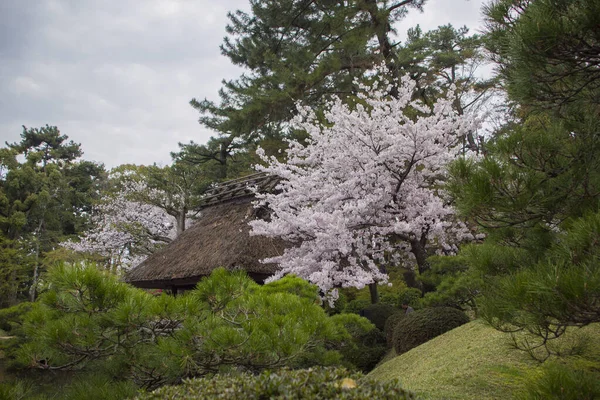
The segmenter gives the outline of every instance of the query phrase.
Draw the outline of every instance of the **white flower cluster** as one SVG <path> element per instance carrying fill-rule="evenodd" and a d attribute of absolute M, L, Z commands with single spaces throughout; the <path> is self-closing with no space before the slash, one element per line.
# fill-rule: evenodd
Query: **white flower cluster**
<path fill-rule="evenodd" d="M 75 251 L 97 254 L 108 258 L 113 266 L 126 269 L 136 265 L 155 249 L 156 244 L 175 237 L 175 219 L 169 215 L 161 208 L 148 204 L 129 200 L 131 192 L 140 189 L 139 185 L 129 185 L 115 196 L 105 196 L 95 209 L 92 218 L 93 227 L 81 237 L 79 242 L 67 241 L 60 245 Z"/>
<path fill-rule="evenodd" d="M 286 163 L 264 156 L 264 152 L 258 152 L 267 164 L 256 168 L 283 178 L 275 193 L 258 195 L 258 205 L 266 205 L 273 211 L 270 221 L 259 220 L 251 222 L 253 234 L 281 238 L 296 244 L 282 255 L 263 261 L 279 263 L 281 270 L 274 280 L 288 273 L 294 273 L 318 285 L 323 292 L 336 298 L 336 287 L 361 287 L 374 282 L 386 282 L 387 278 L 377 265 L 390 255 L 411 247 L 405 243 L 426 236 L 428 242 L 442 248 L 450 248 L 454 241 L 470 235 L 464 225 L 454 223 L 454 210 L 448 203 L 443 188 L 446 165 L 453 159 L 458 139 L 468 129 L 473 129 L 473 119 L 456 115 L 451 106 L 452 93 L 440 100 L 430 109 L 412 100 L 416 84 L 407 77 L 398 82 L 399 94 L 397 98 L 390 97 L 389 83 L 378 81 L 371 86 L 362 86 L 357 106 L 351 107 L 338 98 L 329 103 L 325 115 L 327 122 L 323 125 L 309 107 L 299 107 L 294 123 L 296 128 L 305 130 L 311 135 L 307 146 L 294 141 L 289 144 Z"/>

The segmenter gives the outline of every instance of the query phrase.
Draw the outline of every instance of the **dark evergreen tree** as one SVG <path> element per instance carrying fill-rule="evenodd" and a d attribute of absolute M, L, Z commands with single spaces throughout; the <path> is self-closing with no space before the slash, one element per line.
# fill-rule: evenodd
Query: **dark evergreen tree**
<path fill-rule="evenodd" d="M 348 96 L 356 92 L 352 81 L 363 76 L 376 65 L 385 62 L 394 76 L 398 70 L 398 60 L 392 37 L 394 24 L 406 16 L 410 8 L 421 9 L 425 0 L 376 1 L 372 0 L 331 1 L 280 0 L 261 1 L 251 0 L 251 13 L 238 11 L 229 14 L 228 34 L 220 50 L 235 64 L 245 68 L 249 71 L 236 80 L 224 81 L 219 104 L 211 101 L 192 99 L 191 105 L 201 113 L 200 123 L 220 134 L 205 146 L 187 145 L 198 161 L 214 160 L 221 166 L 220 177 L 225 178 L 227 160 L 241 147 L 258 140 L 281 141 L 282 137 L 290 134 L 288 123 L 294 113 L 296 102 L 302 101 L 318 107 L 332 94 Z"/>
<path fill-rule="evenodd" d="M 98 195 L 104 172 L 104 166 L 85 161 L 76 161 L 82 154 L 80 145 L 68 140 L 67 135 L 60 135 L 58 128 L 47 125 L 41 128 L 23 128 L 20 142 L 11 144 L 0 150 L 2 170 L 0 177 L 1 206 L 0 211 L 0 226 L 3 237 L 2 250 L 8 261 L 4 264 L 2 273 L 8 277 L 5 296 L 7 305 L 15 302 L 19 293 L 28 291 L 30 300 L 35 298 L 37 285 L 44 255 L 55 248 L 58 243 L 66 237 L 75 235 L 84 228 L 90 211 L 93 198 Z"/>
<path fill-rule="evenodd" d="M 461 209 L 488 232 L 487 242 L 467 252 L 468 262 L 485 283 L 481 310 L 488 320 L 501 329 L 512 331 L 528 331 L 540 340 L 519 343 L 532 352 L 537 348 L 547 350 L 548 340 L 560 336 L 568 326 L 581 326 L 600 321 L 600 271 L 598 255 L 600 182 L 600 84 L 600 5 L 597 1 L 539 0 L 535 1 L 495 0 L 486 9 L 489 39 L 488 44 L 514 108 L 513 118 L 486 147 L 487 155 L 479 161 L 460 161 L 453 168 L 453 189 Z"/>
<path fill-rule="evenodd" d="M 397 47 L 398 69 L 403 74 L 407 74 L 416 81 L 419 98 L 430 106 L 440 97 L 446 94 L 453 87 L 455 99 L 454 107 L 460 115 L 473 111 L 481 111 L 497 91 L 496 79 L 483 78 L 479 74 L 479 68 L 486 63 L 483 46 L 483 38 L 479 35 L 470 35 L 467 27 L 456 29 L 451 25 L 445 25 L 431 31 L 423 33 L 419 26 L 409 29 L 406 43 Z M 468 132 L 464 139 L 464 148 L 479 152 L 484 138 L 477 137 L 476 132 Z"/>
<path fill-rule="evenodd" d="M 360 76 L 385 60 L 393 71 L 397 69 L 397 58 L 390 35 L 393 24 L 405 16 L 409 7 L 421 8 L 424 0 L 382 1 L 369 0 L 351 1 L 326 1 L 272 0 L 268 1 L 251 1 L 251 13 L 238 11 L 229 14 L 230 23 L 227 27 L 228 36 L 221 47 L 222 53 L 235 64 L 250 70 L 237 80 L 227 81 L 220 92 L 221 104 L 211 102 L 192 100 L 191 104 L 204 114 L 199 121 L 204 125 L 219 132 L 245 138 L 275 130 L 279 132 L 282 124 L 289 120 L 294 110 L 295 102 L 302 99 L 316 105 L 323 101 L 327 94 L 353 94 L 353 79 Z"/>
<path fill-rule="evenodd" d="M 481 38 L 476 35 L 469 36 L 466 28 L 455 29 L 449 25 L 424 35 L 418 27 L 409 31 L 409 38 L 404 45 L 396 41 L 395 25 L 406 17 L 410 9 L 421 9 L 426 0 L 378 1 L 372 0 L 333 1 L 274 0 L 270 1 L 251 1 L 251 12 L 237 11 L 229 14 L 228 35 L 220 49 L 234 64 L 244 67 L 247 72 L 238 79 L 223 82 L 219 102 L 193 99 L 190 104 L 201 113 L 200 123 L 219 134 L 206 145 L 182 144 L 182 153 L 191 161 L 217 165 L 219 180 L 234 176 L 228 169 L 227 163 L 240 155 L 252 154 L 252 148 L 258 144 L 275 154 L 285 145 L 282 140 L 285 136 L 302 139 L 302 133 L 290 129 L 289 122 L 295 113 L 296 102 L 302 102 L 318 109 L 332 95 L 352 98 L 356 92 L 355 79 L 366 79 L 376 65 L 386 63 L 391 79 L 408 73 L 419 82 L 423 99 L 431 103 L 452 85 L 456 86 L 456 106 L 461 113 L 487 96 L 492 82 L 476 78 L 475 71 L 483 59 L 481 48 Z M 465 136 L 465 147 L 479 149 L 478 136 L 473 132 Z M 391 88 L 391 95 L 396 94 L 396 88 Z"/>

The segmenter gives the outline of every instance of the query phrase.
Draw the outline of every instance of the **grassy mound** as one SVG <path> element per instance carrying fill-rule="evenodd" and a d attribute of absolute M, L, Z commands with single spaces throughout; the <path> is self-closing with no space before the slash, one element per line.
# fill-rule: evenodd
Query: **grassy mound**
<path fill-rule="evenodd" d="M 397 357 L 389 353 L 380 365 L 366 377 L 379 381 L 400 380 L 402 387 L 416 393 L 421 399 L 502 399 L 515 398 L 517 393 L 523 391 L 527 383 L 540 375 L 542 367 L 524 352 L 514 349 L 510 335 L 499 332 L 480 321 L 475 321 L 459 327 L 440 336 Z M 584 358 L 600 366 L 600 344 L 597 338 L 600 337 L 600 324 L 595 324 L 585 328 L 571 330 L 561 339 L 564 343 L 585 337 L 591 338 Z M 573 357 L 578 362 L 585 362 L 581 357 Z"/>
<path fill-rule="evenodd" d="M 404 388 L 415 392 L 425 398 L 438 399 L 482 399 L 513 398 L 512 393 L 522 387 L 523 372 L 538 365 L 527 356 L 527 355 L 510 347 L 510 337 L 499 332 L 479 321 L 475 321 L 459 327 L 380 365 L 367 376 L 373 379 L 383 381 L 399 379 Z"/>
<path fill-rule="evenodd" d="M 463 311 L 448 307 L 434 307 L 416 311 L 405 316 L 402 320 L 398 322 L 394 328 L 393 339 L 393 344 L 397 354 L 402 354 L 442 334 L 469 322 L 469 318 Z"/>

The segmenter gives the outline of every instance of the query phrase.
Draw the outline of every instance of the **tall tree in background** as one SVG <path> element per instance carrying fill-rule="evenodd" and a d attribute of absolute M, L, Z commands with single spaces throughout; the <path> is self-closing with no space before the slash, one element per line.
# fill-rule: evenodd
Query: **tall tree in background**
<path fill-rule="evenodd" d="M 191 104 L 201 113 L 200 123 L 219 134 L 202 147 L 193 143 L 181 146 L 191 161 L 215 163 L 220 166 L 220 180 L 229 175 L 227 163 L 244 153 L 240 149 L 252 150 L 257 144 L 272 156 L 286 146 L 281 139 L 288 137 L 303 139 L 305 134 L 291 128 L 289 122 L 295 113 L 295 104 L 299 101 L 319 110 L 332 95 L 352 101 L 358 89 L 353 80 L 367 76 L 383 61 L 388 67 L 389 78 L 396 78 L 409 73 L 421 89 L 415 95 L 431 105 L 454 84 L 456 99 L 454 105 L 461 113 L 480 105 L 489 97 L 492 82 L 478 77 L 476 72 L 483 59 L 481 38 L 476 35 L 469 36 L 466 28 L 456 29 L 447 25 L 424 35 L 418 27 L 410 30 L 407 42 L 403 45 L 397 41 L 395 26 L 407 16 L 410 8 L 421 10 L 425 0 L 322 2 L 291 0 L 251 1 L 251 13 L 238 11 L 229 15 L 228 36 L 221 47 L 223 54 L 248 71 L 238 79 L 223 82 L 219 102 L 192 100 Z M 481 142 L 475 131 L 464 134 L 465 149 L 478 150 Z M 397 89 L 393 87 L 389 90 L 393 96 Z"/>
<path fill-rule="evenodd" d="M 141 166 L 126 164 L 115 168 L 110 172 L 107 188 L 92 212 L 91 227 L 81 234 L 78 241 L 70 240 L 62 243 L 63 247 L 82 253 L 97 255 L 101 257 L 110 271 L 117 272 L 135 266 L 159 248 L 169 243 L 184 231 L 195 214 L 195 209 L 203 193 L 213 181 L 208 178 L 203 165 L 197 165 L 176 159 L 171 166 L 160 167 L 156 165 L 148 166 Z"/>
<path fill-rule="evenodd" d="M 226 81 L 220 92 L 221 100 L 219 104 L 207 100 L 199 101 L 194 99 L 190 102 L 202 115 L 199 122 L 220 135 L 213 139 L 220 163 L 225 164 L 228 157 L 241 140 L 246 142 L 268 137 L 279 138 L 288 132 L 288 123 L 295 112 L 295 102 L 300 101 L 319 107 L 331 95 L 343 97 L 353 94 L 356 90 L 353 81 L 384 61 L 395 76 L 398 69 L 398 62 L 392 37 L 394 24 L 406 16 L 410 8 L 421 9 L 425 0 L 408 0 L 386 1 L 367 0 L 339 1 L 277 0 L 263 1 L 251 0 L 251 13 L 239 11 L 229 14 L 230 23 L 227 27 L 228 36 L 221 47 L 222 52 L 235 64 L 243 67 L 249 71 L 236 80 Z"/>
<path fill-rule="evenodd" d="M 84 161 L 76 161 L 82 154 L 80 146 L 61 134 L 57 128 L 47 125 L 41 128 L 23 128 L 20 142 L 11 144 L 1 150 L 3 172 L 0 179 L 2 195 L 2 233 L 4 237 L 6 256 L 10 254 L 20 254 L 19 268 L 10 271 L 8 280 L 9 284 L 8 303 L 15 303 L 18 292 L 28 288 L 30 300 L 35 299 L 37 284 L 44 254 L 56 248 L 57 244 L 67 236 L 76 234 L 84 228 L 91 208 L 92 199 L 98 194 L 104 174 L 104 166 Z"/>
<path fill-rule="evenodd" d="M 245 143 L 233 136 L 222 136 L 217 138 L 211 137 L 206 144 L 198 144 L 192 141 L 186 144 L 179 143 L 180 151 L 171 153 L 172 158 L 183 167 L 190 168 L 202 169 L 206 179 L 215 182 L 221 181 L 238 177 L 251 170 L 252 158 L 249 152 L 249 146 Z"/>
<path fill-rule="evenodd" d="M 482 77 L 481 69 L 487 62 L 483 50 L 483 38 L 479 35 L 469 35 L 469 30 L 465 27 L 456 29 L 451 25 L 445 25 L 431 31 L 423 33 L 419 26 L 408 30 L 406 42 L 397 47 L 397 54 L 399 70 L 403 73 L 409 75 L 416 83 L 416 97 L 431 107 L 438 98 L 445 97 L 452 87 L 453 101 L 453 107 L 459 115 L 470 114 L 474 116 L 482 116 L 493 107 L 492 101 L 497 93 L 496 80 Z M 462 139 L 464 149 L 477 152 L 481 150 L 483 138 L 477 136 L 476 131 L 468 131 Z"/>
<path fill-rule="evenodd" d="M 62 242 L 61 246 L 79 253 L 100 257 L 102 263 L 107 270 L 117 274 L 122 271 L 138 264 L 163 245 L 169 243 L 176 236 L 175 219 L 157 206 L 132 200 L 131 197 L 137 194 L 137 186 L 131 185 L 114 193 L 106 194 L 95 205 L 92 213 L 90 228 L 80 234 L 79 240 L 69 240 Z"/>
<path fill-rule="evenodd" d="M 464 160 L 453 167 L 454 189 L 460 208 L 487 230 L 489 236 L 484 245 L 471 249 L 470 265 L 486 279 L 485 296 L 481 303 L 484 314 L 498 328 L 511 331 L 528 331 L 540 340 L 520 343 L 528 350 L 547 349 L 548 340 L 560 336 L 568 326 L 581 326 L 600 321 L 600 264 L 598 242 L 600 233 L 600 76 L 600 3 L 594 0 L 572 1 L 544 0 L 495 0 L 486 8 L 489 48 L 498 66 L 497 70 L 515 109 L 513 120 L 497 133 L 496 138 L 487 145 L 488 154 L 479 161 Z"/>
<path fill-rule="evenodd" d="M 269 164 L 261 170 L 283 178 L 276 193 L 256 195 L 273 213 L 269 221 L 257 220 L 250 223 L 255 234 L 279 237 L 294 244 L 281 255 L 267 260 L 279 264 L 281 268 L 277 276 L 293 273 L 318 285 L 323 292 L 335 299 L 338 287 L 362 287 L 370 285 L 373 302 L 377 302 L 376 284 L 388 280 L 380 265 L 397 265 L 402 254 L 412 254 L 420 274 L 428 270 L 427 249 L 435 246 L 448 251 L 463 239 L 472 237 L 469 231 L 454 219 L 454 211 L 441 185 L 446 164 L 453 159 L 462 132 L 471 128 L 471 121 L 459 116 L 452 108 L 452 100 L 440 99 L 430 107 L 413 100 L 416 83 L 407 78 L 395 85 L 398 90 L 395 98 L 389 95 L 390 86 L 384 78 L 364 87 L 358 97 L 360 103 L 351 108 L 338 98 L 327 105 L 323 124 L 309 106 L 301 108 L 296 123 L 310 134 L 308 145 L 293 141 L 287 151 L 287 162 L 281 162 L 273 157 L 264 159 Z"/>
<path fill-rule="evenodd" d="M 156 165 L 146 166 L 125 165 L 115 168 L 111 172 L 117 190 L 124 190 L 128 193 L 127 198 L 132 201 L 146 204 L 160 208 L 167 214 L 174 218 L 176 225 L 176 235 L 181 234 L 188 225 L 187 220 L 194 211 L 203 193 L 214 180 L 206 173 L 203 165 L 198 165 L 185 161 L 175 159 L 171 166 L 160 167 Z"/>

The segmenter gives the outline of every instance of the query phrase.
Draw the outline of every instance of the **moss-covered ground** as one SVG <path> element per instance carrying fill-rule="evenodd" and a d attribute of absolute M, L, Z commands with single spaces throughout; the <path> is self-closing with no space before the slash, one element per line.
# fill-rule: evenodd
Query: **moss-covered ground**
<path fill-rule="evenodd" d="M 394 379 L 399 379 L 404 388 L 415 392 L 425 399 L 506 399 L 518 397 L 518 393 L 522 390 L 527 380 L 535 374 L 540 364 L 525 353 L 514 348 L 510 335 L 499 332 L 480 321 L 474 321 L 444 334 L 395 358 L 392 350 L 377 368 L 368 375 L 369 378 L 385 382 Z M 572 336 L 586 335 L 592 339 L 590 351 L 594 353 L 600 352 L 598 340 L 600 336 L 600 326 L 597 325 L 568 333 Z"/>

